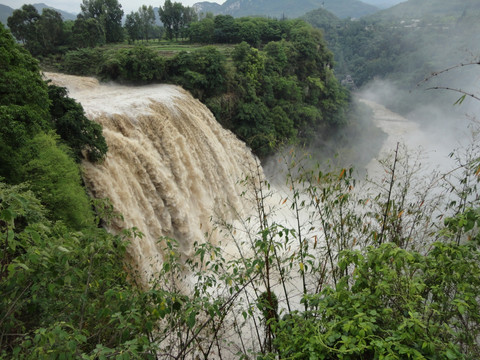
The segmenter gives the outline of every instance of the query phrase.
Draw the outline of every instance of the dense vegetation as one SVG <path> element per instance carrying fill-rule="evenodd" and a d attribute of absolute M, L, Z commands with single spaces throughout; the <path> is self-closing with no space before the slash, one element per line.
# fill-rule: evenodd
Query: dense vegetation
<path fill-rule="evenodd" d="M 158 239 L 166 253 L 162 270 L 148 288 L 141 288 L 135 273 L 124 261 L 129 238 L 142 235 L 132 228 L 115 237 L 98 226 L 117 215 L 105 199 L 92 203 L 82 186 L 78 162 L 82 159 L 100 162 L 107 149 L 99 126 L 85 118 L 81 106 L 67 96 L 66 90 L 43 82 L 37 62 L 0 26 L 0 359 L 184 359 L 188 358 L 329 359 L 476 359 L 480 357 L 480 213 L 478 186 L 480 171 L 478 142 L 465 152 L 470 157 L 458 159 L 458 169 L 434 178 L 426 185 L 422 167 L 409 168 L 412 158 L 398 150 L 385 165 L 386 180 L 375 187 L 360 189 L 350 170 L 309 170 L 293 153 L 284 158 L 286 185 L 292 192 L 278 203 L 292 209 L 294 224 L 278 223 L 268 201 L 272 187 L 261 179 L 245 178 L 245 196 L 258 214 L 242 221 L 242 227 L 217 220 L 218 227 L 239 250 L 238 258 L 226 258 L 220 245 L 196 243 L 194 256 L 181 260 L 175 239 Z M 64 69 L 132 82 L 170 81 L 183 85 L 209 105 L 225 123 L 247 140 L 260 153 L 268 153 L 275 143 L 294 138 L 309 139 L 317 128 L 331 129 L 342 123 L 345 95 L 332 73 L 332 57 L 319 33 L 300 21 L 236 20 L 224 16 L 206 19 L 199 24 L 238 28 L 258 29 L 266 24 L 281 29 L 279 38 L 261 38 L 255 43 L 243 38 L 228 55 L 211 46 L 165 58 L 145 45 L 112 51 L 87 47 L 65 53 Z M 103 30 L 104 16 L 85 15 L 84 24 Z M 228 44 L 231 32 L 222 33 Z"/>
<path fill-rule="evenodd" d="M 328 46 L 335 55 L 336 76 L 343 80 L 347 75 L 351 76 L 358 89 L 374 80 L 390 81 L 398 90 L 388 106 L 406 114 L 419 105 L 428 103 L 442 106 L 447 102 L 451 104 L 442 94 L 415 91 L 419 82 L 432 73 L 459 63 L 478 62 L 478 54 L 473 53 L 478 47 L 478 41 L 475 34 L 479 31 L 478 17 L 480 13 L 478 2 L 472 1 L 452 1 L 434 0 L 421 2 L 412 0 L 356 21 L 344 20 L 339 19 L 323 9 L 319 9 L 306 14 L 303 19 L 323 31 Z M 469 82 L 468 75 L 457 74 L 447 79 L 442 78 L 453 87 L 463 87 Z"/>
<path fill-rule="evenodd" d="M 264 0 L 260 1 L 238 0 L 227 0 L 220 5 L 216 3 L 208 2 L 198 2 L 199 12 L 204 14 L 210 12 L 214 14 L 230 15 L 234 17 L 255 16 L 273 18 L 296 18 L 314 9 L 320 8 L 324 8 L 341 18 L 359 18 L 366 15 L 375 13 L 378 9 L 374 6 L 358 0 Z"/>
<path fill-rule="evenodd" d="M 76 341 L 87 342 L 86 333 L 96 337 L 91 349 L 113 334 L 107 324 L 124 303 L 118 296 L 132 287 L 127 284 L 122 262 L 124 242 L 100 229 L 89 199 L 82 185 L 78 160 L 84 156 L 97 161 L 105 155 L 107 148 L 99 126 L 85 118 L 82 107 L 66 96 L 65 89 L 49 85 L 42 80 L 37 62 L 30 54 L 17 45 L 9 33 L 0 24 L 0 158 L 0 227 L 1 231 L 0 250 L 0 358 L 56 358 L 59 353 L 68 354 L 68 358 L 76 358 Z M 102 305 L 108 302 L 112 308 L 110 312 Z M 51 353 L 50 348 L 55 349 L 57 355 Z"/>
<path fill-rule="evenodd" d="M 225 53 L 212 46 L 189 52 L 181 52 L 173 57 L 164 57 L 148 46 L 148 40 L 158 34 L 153 8 L 145 6 L 127 16 L 125 27 L 130 42 L 136 41 L 138 46 L 107 50 L 95 46 L 120 41 L 123 37 L 120 21 L 122 10 L 117 1 L 84 0 L 81 13 L 73 25 L 63 24 L 59 16 L 55 32 L 48 31 L 51 40 L 48 46 L 39 42 L 44 38 L 41 25 L 54 11 L 38 14 L 33 6 L 25 5 L 8 19 L 11 31 L 33 54 L 44 55 L 60 52 L 60 70 L 73 74 L 98 76 L 107 80 L 126 81 L 132 83 L 169 82 L 183 86 L 207 105 L 219 121 L 247 143 L 258 156 L 270 155 L 278 145 L 298 142 L 309 144 L 319 133 L 328 138 L 345 123 L 348 106 L 348 92 L 340 86 L 333 72 L 333 58 L 320 32 L 302 21 L 253 18 L 235 19 L 229 15 L 207 16 L 199 22 L 193 9 L 168 1 L 158 10 L 168 39 L 185 37 L 191 42 L 206 44 L 230 44 L 235 46 L 231 52 Z M 78 49 L 66 51 L 70 46 Z M 138 43 L 139 38 L 147 42 Z"/>

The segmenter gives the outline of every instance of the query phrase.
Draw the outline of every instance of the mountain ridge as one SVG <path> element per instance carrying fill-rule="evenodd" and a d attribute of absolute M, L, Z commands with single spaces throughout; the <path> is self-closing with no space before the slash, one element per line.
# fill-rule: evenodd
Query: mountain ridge
<path fill-rule="evenodd" d="M 0 22 L 6 25 L 8 17 L 10 17 L 13 13 L 14 9 L 6 5 L 0 4 Z"/>
<path fill-rule="evenodd" d="M 77 15 L 48 5 L 44 3 L 36 3 L 32 4 L 37 10 L 41 14 L 44 8 L 52 9 L 56 11 L 61 14 L 63 20 L 76 20 Z M 7 26 L 8 17 L 10 17 L 16 9 L 6 5 L 0 3 L 0 22 Z"/>
<path fill-rule="evenodd" d="M 253 16 L 261 16 L 281 18 L 285 17 L 292 18 L 299 17 L 312 10 L 320 8 L 324 8 L 340 18 L 357 18 L 375 13 L 380 9 L 377 7 L 358 0 L 227 0 L 221 5 L 211 2 L 206 1 L 197 3 L 193 5 L 199 13 L 204 13 L 211 12 L 215 15 L 221 14 L 224 15 L 230 15 L 234 17 Z"/>
<path fill-rule="evenodd" d="M 372 20 L 387 21 L 395 21 L 409 19 L 420 19 L 451 16 L 457 18 L 471 11 L 480 11 L 480 2 L 477 0 L 407 0 L 390 8 L 382 10 L 374 14 L 365 17 Z"/>

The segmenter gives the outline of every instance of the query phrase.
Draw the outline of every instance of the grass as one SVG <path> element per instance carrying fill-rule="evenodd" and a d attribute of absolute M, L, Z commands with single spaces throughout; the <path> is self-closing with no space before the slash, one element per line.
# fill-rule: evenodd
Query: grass
<path fill-rule="evenodd" d="M 146 41 L 140 40 L 130 44 L 126 42 L 121 43 L 109 44 L 100 47 L 105 51 L 124 49 L 132 48 L 141 45 L 149 48 L 155 51 L 160 55 L 164 57 L 172 57 L 183 51 L 189 52 L 198 50 L 206 46 L 214 46 L 219 51 L 228 56 L 235 45 L 233 44 L 215 44 L 211 45 L 197 44 L 193 44 L 183 40 L 171 41 L 153 39 L 153 40 Z"/>

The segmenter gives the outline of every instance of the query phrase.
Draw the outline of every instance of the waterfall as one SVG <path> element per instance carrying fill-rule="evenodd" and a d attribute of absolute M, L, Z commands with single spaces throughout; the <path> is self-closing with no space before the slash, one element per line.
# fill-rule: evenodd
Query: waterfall
<path fill-rule="evenodd" d="M 257 169 L 257 162 L 249 149 L 230 132 L 222 128 L 205 106 L 180 87 L 165 84 L 136 87 L 113 84 L 102 84 L 92 78 L 46 73 L 55 85 L 67 87 L 70 96 L 81 103 L 88 118 L 101 124 L 109 149 L 105 161 L 95 164 L 83 162 L 83 174 L 87 187 L 94 197 L 110 199 L 116 211 L 123 215 L 123 219 L 114 221 L 109 227 L 110 232 L 119 233 L 122 229 L 135 227 L 144 234 L 143 238 L 134 238 L 129 248 L 129 258 L 146 279 L 159 270 L 162 259 L 162 253 L 157 240 L 164 235 L 178 240 L 183 257 L 191 255 L 193 242 L 204 242 L 206 233 L 216 242 L 211 217 L 220 217 L 230 220 L 247 211 L 239 195 L 243 189 L 237 183 Z"/>

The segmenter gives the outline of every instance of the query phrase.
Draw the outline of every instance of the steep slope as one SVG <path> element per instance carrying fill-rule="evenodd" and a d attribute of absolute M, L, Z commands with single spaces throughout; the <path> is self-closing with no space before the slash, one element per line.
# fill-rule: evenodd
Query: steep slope
<path fill-rule="evenodd" d="M 61 14 L 64 21 L 67 20 L 75 20 L 76 18 L 76 14 L 74 14 L 55 8 L 45 4 L 46 3 L 37 3 L 32 5 L 37 9 L 37 11 L 41 14 L 44 8 L 47 8 L 52 9 L 56 11 Z M 79 7 L 79 12 L 80 10 L 80 5 Z"/>
<path fill-rule="evenodd" d="M 405 1 L 406 0 L 364 0 L 362 1 L 368 4 L 373 5 L 379 8 L 384 9 L 389 8 L 395 5 Z"/>
<path fill-rule="evenodd" d="M 0 4 L 0 22 L 6 25 L 7 24 L 7 20 L 13 13 L 14 9 L 8 6 Z"/>
<path fill-rule="evenodd" d="M 228 0 L 221 5 L 209 2 L 203 2 L 193 5 L 203 12 L 212 12 L 215 14 L 227 14 L 235 17 L 250 16 L 256 15 L 260 16 L 297 18 L 309 11 L 320 8 L 324 8 L 341 18 L 347 18 L 349 17 L 356 18 L 375 13 L 379 9 L 376 7 L 357 0 Z"/>
<path fill-rule="evenodd" d="M 41 14 L 44 8 L 49 8 L 54 10 L 58 12 L 62 15 L 63 20 L 75 20 L 77 15 L 55 8 L 47 5 L 43 3 L 32 4 L 37 10 L 40 14 Z M 13 13 L 15 9 L 12 8 L 8 6 L 1 4 L 0 5 L 0 22 L 6 25 L 7 25 L 7 20 Z M 19 8 L 21 7 L 20 5 Z"/>
<path fill-rule="evenodd" d="M 194 4 L 193 6 L 197 12 L 199 14 L 203 13 L 205 14 L 209 12 L 214 14 L 218 14 L 222 13 L 222 6 L 219 4 L 211 2 L 205 1 L 201 2 L 199 2 Z"/>
<path fill-rule="evenodd" d="M 330 31 L 326 30 L 336 31 L 337 26 L 341 25 L 343 20 L 341 20 L 331 12 L 322 8 L 320 8 L 308 12 L 304 15 L 301 18 L 312 25 L 317 28 L 323 29 L 324 33 L 327 31 L 330 35 Z"/>
<path fill-rule="evenodd" d="M 463 15 L 471 14 L 473 12 L 478 13 L 480 10 L 480 2 L 477 0 L 408 0 L 388 9 L 380 11 L 373 15 L 366 17 L 369 19 L 379 21 L 401 21 L 407 19 L 442 19 L 445 21 L 456 19 Z"/>

